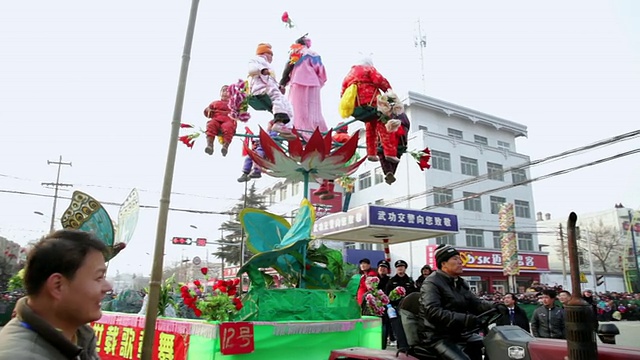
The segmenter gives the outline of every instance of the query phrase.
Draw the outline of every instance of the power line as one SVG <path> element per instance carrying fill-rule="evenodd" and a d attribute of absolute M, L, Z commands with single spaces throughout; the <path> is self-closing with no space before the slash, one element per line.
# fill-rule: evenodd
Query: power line
<path fill-rule="evenodd" d="M 383 203 L 386 205 L 390 205 L 406 201 L 433 193 L 436 188 L 456 189 L 466 185 L 480 182 L 489 179 L 489 176 L 496 176 L 503 175 L 508 172 L 525 169 L 543 163 L 562 159 L 571 155 L 575 155 L 584 152 L 593 150 L 599 147 L 612 145 L 616 143 L 632 139 L 640 136 L 640 130 L 636 130 L 627 133 L 604 139 L 588 145 L 579 147 L 546 157 L 528 162 L 499 171 L 483 174 L 470 179 L 466 179 L 451 183 L 447 185 L 436 187 L 425 191 L 388 200 Z"/>
<path fill-rule="evenodd" d="M 611 156 L 573 167 L 551 173 L 534 178 L 511 184 L 506 185 L 471 195 L 430 206 L 425 207 L 424 210 L 427 210 L 462 201 L 479 197 L 484 195 L 518 186 L 528 184 L 532 182 L 542 180 L 575 171 L 587 167 L 593 166 L 640 152 L 640 149 L 636 149 Z"/>

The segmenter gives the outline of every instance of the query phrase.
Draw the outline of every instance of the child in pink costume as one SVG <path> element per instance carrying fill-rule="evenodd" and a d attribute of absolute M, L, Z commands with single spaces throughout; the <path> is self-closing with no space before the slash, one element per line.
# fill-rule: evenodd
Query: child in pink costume
<path fill-rule="evenodd" d="M 295 114 L 294 121 L 294 126 L 299 132 L 305 140 L 309 139 L 316 128 L 325 133 L 328 129 L 325 120 L 322 114 L 321 103 L 321 90 L 327 80 L 325 69 L 320 56 L 315 51 L 310 50 L 311 40 L 306 35 L 296 40 L 297 41 L 291 47 L 289 62 L 287 64 L 280 82 L 280 86 L 284 88 L 289 84 L 289 99 L 292 105 Z"/>

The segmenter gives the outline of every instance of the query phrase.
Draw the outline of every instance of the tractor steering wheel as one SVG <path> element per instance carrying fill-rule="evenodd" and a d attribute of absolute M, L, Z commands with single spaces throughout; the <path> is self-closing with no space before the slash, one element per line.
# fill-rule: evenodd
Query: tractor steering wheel
<path fill-rule="evenodd" d="M 499 319 L 502 315 L 497 308 L 493 308 L 477 316 L 478 321 L 478 325 L 473 328 L 469 329 L 461 334 L 464 337 L 469 336 L 480 331 L 481 330 L 486 328 L 489 324 L 493 323 Z"/>

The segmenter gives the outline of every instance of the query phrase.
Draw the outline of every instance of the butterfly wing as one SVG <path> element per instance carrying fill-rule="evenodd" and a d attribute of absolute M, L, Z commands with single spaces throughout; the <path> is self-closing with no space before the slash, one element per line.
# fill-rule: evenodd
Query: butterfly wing
<path fill-rule="evenodd" d="M 118 223 L 115 229 L 115 243 L 121 243 L 128 244 L 132 237 L 138 221 L 139 213 L 139 197 L 137 189 L 134 188 L 125 200 L 120 209 L 118 215 Z"/>
<path fill-rule="evenodd" d="M 74 191 L 71 203 L 62 217 L 61 222 L 64 229 L 74 229 L 83 231 L 92 232 L 104 243 L 111 248 L 114 242 L 114 231 L 112 222 L 107 212 L 99 202 L 88 194 L 78 191 Z"/>

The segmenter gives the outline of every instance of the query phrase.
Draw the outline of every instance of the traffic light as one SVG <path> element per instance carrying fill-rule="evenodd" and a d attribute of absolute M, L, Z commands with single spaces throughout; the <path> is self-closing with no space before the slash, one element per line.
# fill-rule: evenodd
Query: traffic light
<path fill-rule="evenodd" d="M 173 237 L 172 240 L 172 244 L 179 245 L 190 245 L 192 244 L 192 240 L 191 238 L 179 237 Z"/>
<path fill-rule="evenodd" d="M 196 241 L 196 246 L 203 247 L 207 245 L 207 239 L 205 238 L 197 238 Z"/>
<path fill-rule="evenodd" d="M 600 285 L 604 284 L 604 275 L 597 275 L 596 277 L 597 283 L 596 281 L 597 286 L 602 286 Z"/>

